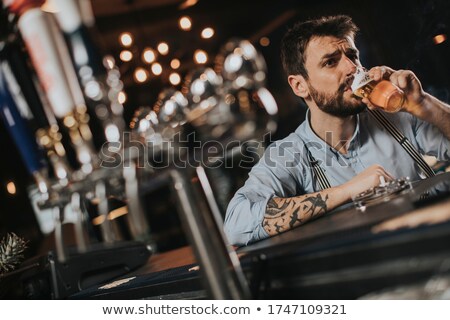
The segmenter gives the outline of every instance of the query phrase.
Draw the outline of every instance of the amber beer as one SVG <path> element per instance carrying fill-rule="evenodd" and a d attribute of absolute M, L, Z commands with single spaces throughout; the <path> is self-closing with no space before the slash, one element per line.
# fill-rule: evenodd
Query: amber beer
<path fill-rule="evenodd" d="M 367 98 L 371 103 L 387 112 L 398 112 L 403 106 L 405 100 L 405 96 L 403 91 L 388 80 L 384 80 L 376 81 L 370 78 L 369 74 L 361 68 L 357 68 L 352 86 L 351 87 L 354 94 L 361 98 Z"/>

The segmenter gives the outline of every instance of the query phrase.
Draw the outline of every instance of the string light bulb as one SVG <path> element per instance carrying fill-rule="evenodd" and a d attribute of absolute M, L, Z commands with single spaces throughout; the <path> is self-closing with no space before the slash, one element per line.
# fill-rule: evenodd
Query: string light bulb
<path fill-rule="evenodd" d="M 130 32 L 125 32 L 121 34 L 119 38 L 122 45 L 122 46 L 127 47 L 131 46 L 133 42 L 133 38 Z"/>
<path fill-rule="evenodd" d="M 163 42 L 162 42 L 158 44 L 157 48 L 158 52 L 162 55 L 167 55 L 169 51 L 169 47 L 167 43 Z"/>
<path fill-rule="evenodd" d="M 151 70 L 154 75 L 159 76 L 162 72 L 163 70 L 161 64 L 160 64 L 156 62 L 151 65 Z"/>
<path fill-rule="evenodd" d="M 261 37 L 259 41 L 260 45 L 264 47 L 266 47 L 270 45 L 270 39 L 267 37 Z"/>
<path fill-rule="evenodd" d="M 207 53 L 203 50 L 199 50 L 201 49 L 194 51 L 194 61 L 198 64 L 205 64 L 207 62 L 208 58 Z"/>
<path fill-rule="evenodd" d="M 179 19 L 179 25 L 181 29 L 187 31 L 191 30 L 192 26 L 192 22 L 190 18 L 188 16 L 184 16 Z"/>
<path fill-rule="evenodd" d="M 134 77 L 137 82 L 142 83 L 146 81 L 148 77 L 148 72 L 143 68 L 140 67 L 136 69 L 134 73 Z"/>
<path fill-rule="evenodd" d="M 181 80 L 181 78 L 179 74 L 175 72 L 170 74 L 169 79 L 170 83 L 175 86 L 179 84 L 180 84 Z"/>
<path fill-rule="evenodd" d="M 6 186 L 7 190 L 8 193 L 12 195 L 16 194 L 16 187 L 14 182 L 10 181 L 11 182 L 8 182 Z"/>
<path fill-rule="evenodd" d="M 434 35 L 433 40 L 434 44 L 440 44 L 446 41 L 447 37 L 445 34 L 439 34 L 435 36 Z"/>
<path fill-rule="evenodd" d="M 196 3 L 197 5 L 198 0 L 188 0 L 184 1 L 179 7 L 182 11 L 183 10 L 187 8 L 195 5 Z"/>
<path fill-rule="evenodd" d="M 154 50 L 150 48 L 146 48 L 143 52 L 142 57 L 143 61 L 150 64 L 151 63 L 153 63 L 156 59 L 156 55 Z"/>
<path fill-rule="evenodd" d="M 215 33 L 214 29 L 210 27 L 206 27 L 208 28 L 204 28 L 201 32 L 201 37 L 204 39 L 208 39 L 212 37 Z"/>
<path fill-rule="evenodd" d="M 171 68 L 175 70 L 179 68 L 180 66 L 180 60 L 175 58 L 176 59 L 172 59 L 170 63 Z"/>
<path fill-rule="evenodd" d="M 131 61 L 133 57 L 133 55 L 131 51 L 127 50 L 123 50 L 122 52 L 121 50 L 120 56 L 119 56 L 122 61 L 127 62 Z"/>

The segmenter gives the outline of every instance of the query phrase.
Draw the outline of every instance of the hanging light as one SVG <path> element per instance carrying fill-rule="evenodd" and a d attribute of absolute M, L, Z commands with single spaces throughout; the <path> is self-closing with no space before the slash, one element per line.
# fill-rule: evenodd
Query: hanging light
<path fill-rule="evenodd" d="M 179 68 L 180 66 L 180 60 L 175 58 L 176 59 L 172 59 L 170 63 L 171 68 L 175 70 Z"/>
<path fill-rule="evenodd" d="M 148 73 L 144 68 L 140 68 L 140 67 L 136 69 L 134 73 L 134 77 L 137 82 L 142 83 L 146 81 L 148 77 Z"/>
<path fill-rule="evenodd" d="M 205 28 L 204 28 L 201 33 L 201 37 L 204 39 L 208 39 L 212 37 L 213 37 L 213 36 L 215 32 L 213 28 L 209 27 Z"/>
<path fill-rule="evenodd" d="M 156 55 L 154 50 L 150 48 L 146 48 L 143 52 L 142 57 L 143 61 L 150 64 L 151 63 L 153 63 L 156 59 Z"/>
<path fill-rule="evenodd" d="M 181 29 L 187 31 L 191 30 L 192 25 L 192 21 L 191 21 L 190 17 L 186 16 L 184 16 L 179 19 L 179 25 Z"/>
<path fill-rule="evenodd" d="M 169 79 L 170 83 L 175 86 L 179 84 L 180 84 L 181 80 L 181 78 L 179 74 L 175 72 L 170 74 Z"/>
<path fill-rule="evenodd" d="M 14 182 L 10 181 L 11 182 L 8 182 L 6 186 L 7 190 L 8 193 L 12 195 L 16 194 L 16 187 Z"/>
<path fill-rule="evenodd" d="M 185 1 L 181 4 L 180 4 L 179 8 L 182 9 L 182 10 L 195 5 L 198 1 L 199 0 L 187 0 Z"/>
<path fill-rule="evenodd" d="M 260 45 L 264 47 L 266 47 L 270 45 L 270 39 L 267 37 L 261 37 L 259 41 Z"/>
<path fill-rule="evenodd" d="M 154 75 L 158 76 L 159 75 L 162 73 L 162 68 L 161 64 L 160 64 L 156 62 L 151 65 L 151 69 Z"/>
<path fill-rule="evenodd" d="M 436 45 L 439 44 L 440 44 L 446 41 L 447 37 L 445 34 L 439 34 L 433 37 L 433 41 Z"/>
<path fill-rule="evenodd" d="M 131 61 L 131 60 L 133 57 L 133 55 L 131 51 L 127 50 L 123 50 L 122 52 L 121 50 L 120 56 L 119 56 L 122 61 L 127 62 Z"/>
<path fill-rule="evenodd" d="M 167 43 L 163 42 L 162 42 L 158 44 L 157 49 L 159 53 L 163 55 L 167 55 L 169 51 L 169 47 Z"/>
<path fill-rule="evenodd" d="M 127 47 L 131 46 L 133 42 L 133 38 L 130 32 L 125 32 L 121 34 L 119 38 L 122 45 L 122 46 Z"/>
<path fill-rule="evenodd" d="M 203 50 L 196 50 L 194 53 L 194 61 L 198 64 L 205 64 L 207 62 L 208 58 L 207 53 Z"/>

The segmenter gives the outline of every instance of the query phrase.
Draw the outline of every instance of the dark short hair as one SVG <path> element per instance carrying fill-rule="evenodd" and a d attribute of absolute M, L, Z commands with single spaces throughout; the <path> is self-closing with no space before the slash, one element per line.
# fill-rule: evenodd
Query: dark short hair
<path fill-rule="evenodd" d="M 315 37 L 326 36 L 333 36 L 337 38 L 342 39 L 348 36 L 354 38 L 355 34 L 358 30 L 358 28 L 349 16 L 343 15 L 339 15 L 335 16 L 328 16 L 302 22 L 296 23 L 292 28 L 287 31 L 282 40 L 281 47 L 281 56 L 283 67 L 287 75 L 295 75 L 299 74 L 308 79 L 308 74 L 305 65 L 305 51 L 309 42 Z"/>

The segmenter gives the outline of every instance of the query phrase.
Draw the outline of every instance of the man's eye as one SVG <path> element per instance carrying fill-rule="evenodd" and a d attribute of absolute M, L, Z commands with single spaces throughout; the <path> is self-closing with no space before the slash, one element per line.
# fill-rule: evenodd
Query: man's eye
<path fill-rule="evenodd" d="M 325 60 L 324 66 L 329 67 L 331 67 L 335 65 L 337 61 L 336 59 L 330 59 L 326 61 Z"/>
<path fill-rule="evenodd" d="M 358 56 L 356 55 L 350 55 L 349 58 L 353 61 L 357 61 L 358 60 Z"/>

